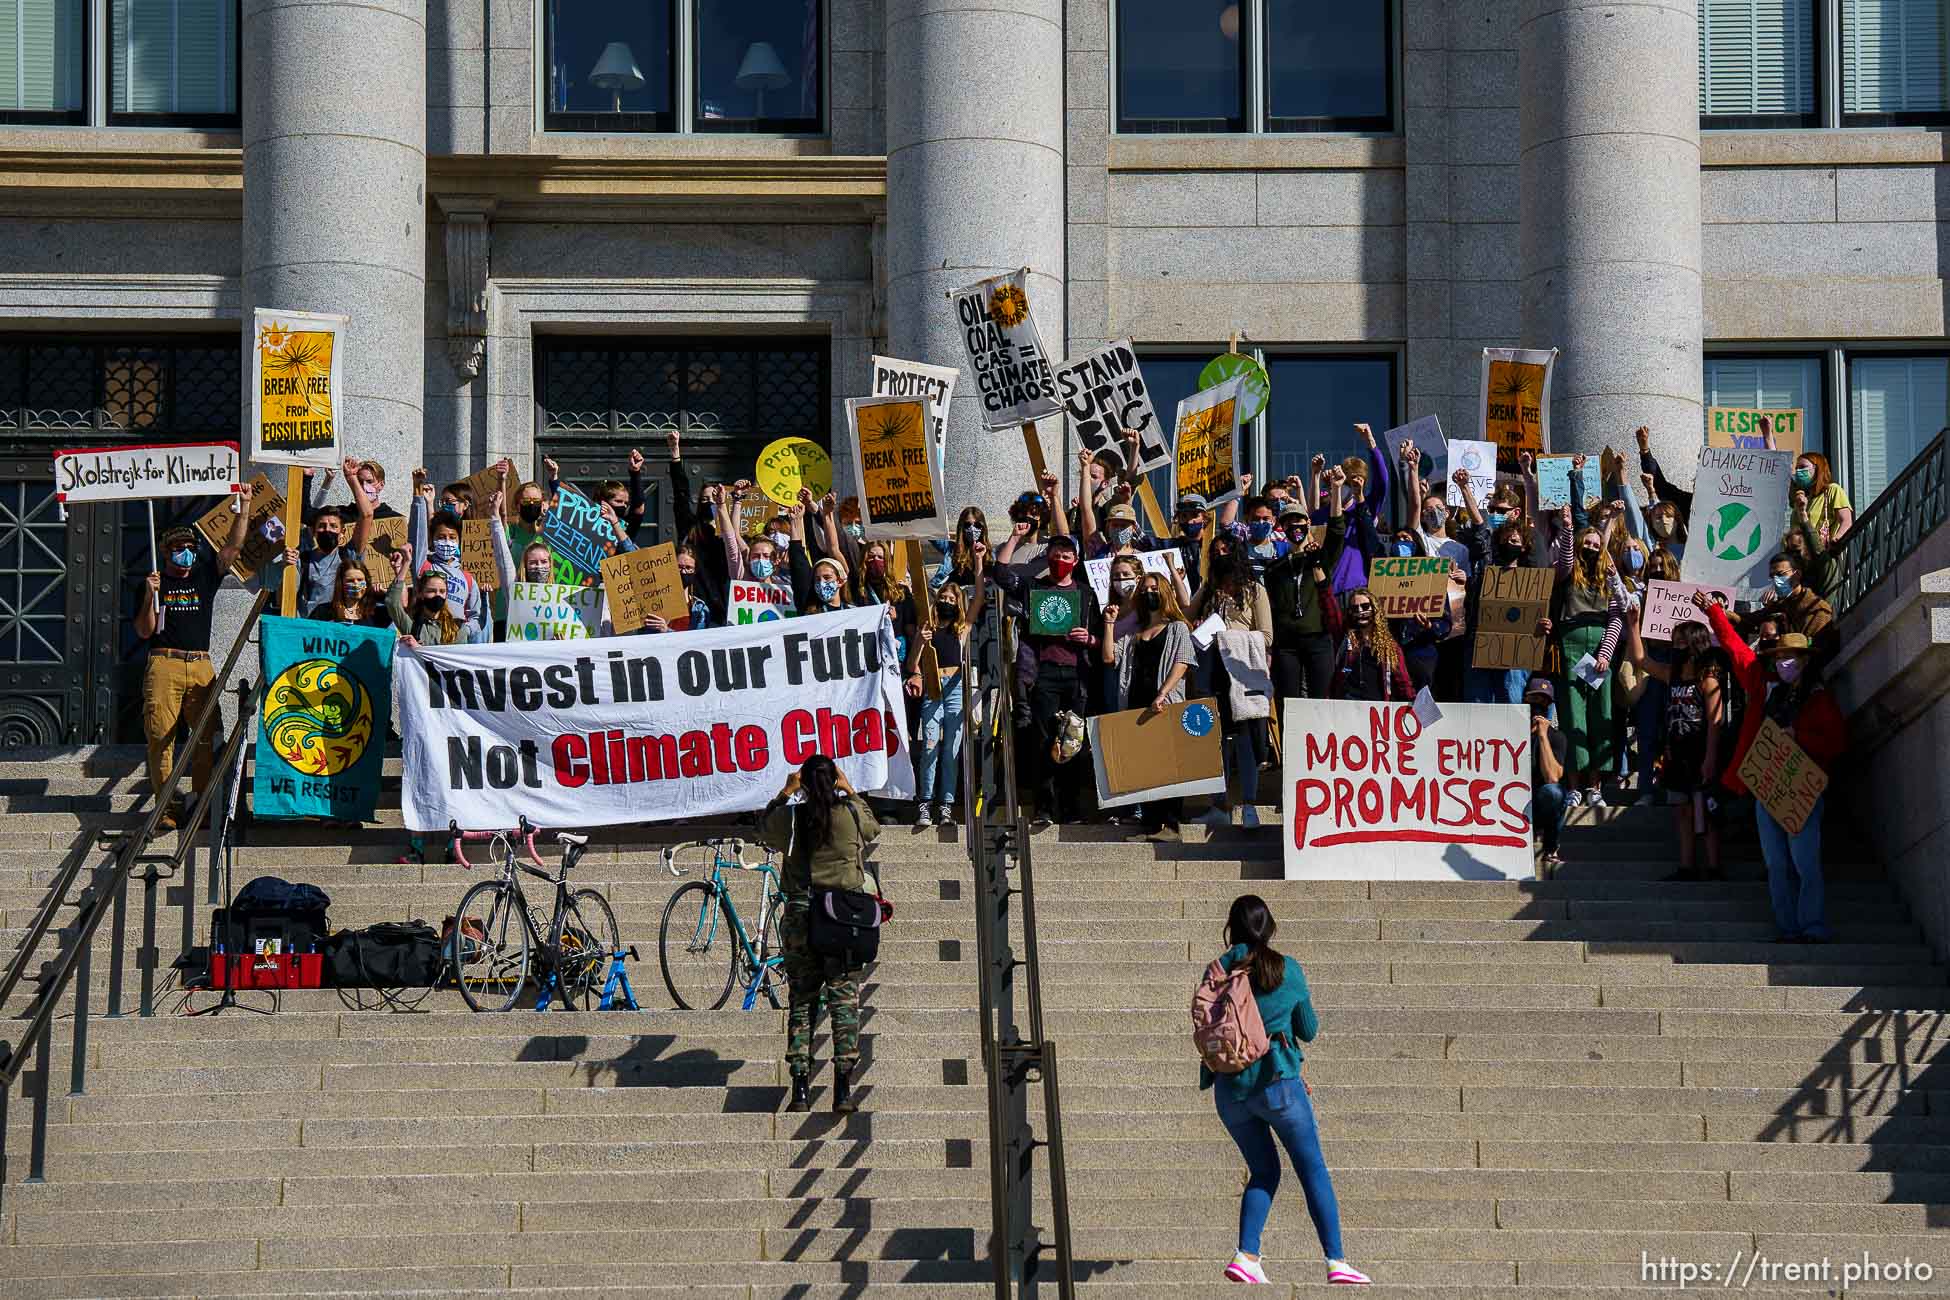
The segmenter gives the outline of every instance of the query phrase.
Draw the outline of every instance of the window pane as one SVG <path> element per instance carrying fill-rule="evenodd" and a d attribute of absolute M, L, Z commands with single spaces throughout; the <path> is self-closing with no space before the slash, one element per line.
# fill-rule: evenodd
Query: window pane
<path fill-rule="evenodd" d="M 1245 20 L 1239 0 L 1124 0 L 1118 6 L 1118 69 L 1119 131 L 1141 133 L 1203 133 L 1236 132 L 1246 130 L 1244 58 Z"/>
<path fill-rule="evenodd" d="M 1741 357 L 1716 355 L 1707 357 L 1704 364 L 1704 406 L 1769 409 L 1801 409 L 1804 414 L 1804 450 L 1827 452 L 1824 421 L 1823 366 L 1819 356 L 1755 356 Z"/>
<path fill-rule="evenodd" d="M 1764 118 L 1780 125 L 1797 125 L 1816 113 L 1816 25 L 1814 0 L 1701 0 L 1699 31 L 1700 111 L 1703 117 L 1733 119 L 1718 126 Z"/>
<path fill-rule="evenodd" d="M 1272 131 L 1387 129 L 1392 123 L 1391 89 L 1390 0 L 1343 0 L 1338 4 L 1321 4 L 1314 0 L 1266 0 L 1268 129 Z"/>
<path fill-rule="evenodd" d="M 1271 395 L 1265 416 L 1267 453 L 1264 481 L 1308 472 L 1311 457 L 1318 452 L 1334 463 L 1362 449 L 1352 426 L 1365 421 L 1378 433 L 1396 426 L 1394 363 L 1392 356 L 1267 358 Z"/>
<path fill-rule="evenodd" d="M 109 38 L 111 109 L 116 114 L 179 116 L 237 115 L 237 0 L 112 0 Z"/>
<path fill-rule="evenodd" d="M 1851 496 L 1858 510 L 1865 509 L 1950 421 L 1950 358 L 1940 355 L 1915 357 L 1855 357 L 1850 360 L 1850 437 L 1853 478 Z"/>
<path fill-rule="evenodd" d="M 0 114 L 22 113 L 45 114 L 78 113 L 83 109 L 83 0 L 0 0 Z"/>
<path fill-rule="evenodd" d="M 821 0 L 696 0 L 696 128 L 700 131 L 740 131 L 814 133 L 821 129 Z"/>
<path fill-rule="evenodd" d="M 546 13 L 547 85 L 546 125 L 549 129 L 612 132 L 646 131 L 665 132 L 675 130 L 674 61 L 675 0 L 549 0 Z"/>
<path fill-rule="evenodd" d="M 1950 107 L 1946 102 L 1946 7 L 1944 0 L 1843 0 L 1842 51 L 1843 113 L 1854 115 L 1940 114 Z"/>

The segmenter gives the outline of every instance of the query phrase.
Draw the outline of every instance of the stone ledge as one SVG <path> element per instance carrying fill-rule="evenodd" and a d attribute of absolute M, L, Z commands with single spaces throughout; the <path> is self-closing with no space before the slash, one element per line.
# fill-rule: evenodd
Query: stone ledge
<path fill-rule="evenodd" d="M 1402 169 L 1406 162 L 1406 141 L 1400 136 L 1342 135 L 1238 135 L 1212 136 L 1110 136 L 1108 162 L 1110 171 L 1280 171 L 1370 168 Z"/>
<path fill-rule="evenodd" d="M 1940 163 L 1946 161 L 1945 131 L 1934 128 L 1889 128 L 1885 129 L 1817 129 L 1762 131 L 1701 131 L 1701 167 L 1829 166 Z"/>

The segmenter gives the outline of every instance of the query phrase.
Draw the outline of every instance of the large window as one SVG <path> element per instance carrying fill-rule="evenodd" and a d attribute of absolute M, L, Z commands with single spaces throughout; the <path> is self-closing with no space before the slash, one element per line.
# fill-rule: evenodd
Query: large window
<path fill-rule="evenodd" d="M 1950 120 L 1950 0 L 1700 0 L 1699 45 L 1699 106 L 1703 126 L 1710 128 L 1842 127 L 1940 124 Z M 1840 97 L 1823 89 L 1833 65 Z"/>
<path fill-rule="evenodd" d="M 1820 354 L 1771 354 L 1755 356 L 1708 356 L 1705 361 L 1704 403 L 1708 408 L 1723 407 L 1775 410 L 1800 410 L 1804 412 L 1804 450 L 1827 453 L 1824 357 Z"/>
<path fill-rule="evenodd" d="M 1121 132 L 1198 134 L 1260 132 L 1387 131 L 1394 128 L 1394 0 L 1346 0 L 1334 5 L 1290 0 L 1116 0 L 1117 129 Z"/>
<path fill-rule="evenodd" d="M 0 0 L 0 121 L 16 123 L 65 123 L 85 120 L 85 29 L 83 0 Z"/>
<path fill-rule="evenodd" d="M 545 130 L 613 133 L 732 132 L 763 134 L 815 134 L 823 129 L 823 0 L 547 0 L 543 16 Z"/>
<path fill-rule="evenodd" d="M 121 126 L 230 127 L 238 124 L 239 0 L 0 0 L 0 122 L 20 124 L 87 124 Z"/>

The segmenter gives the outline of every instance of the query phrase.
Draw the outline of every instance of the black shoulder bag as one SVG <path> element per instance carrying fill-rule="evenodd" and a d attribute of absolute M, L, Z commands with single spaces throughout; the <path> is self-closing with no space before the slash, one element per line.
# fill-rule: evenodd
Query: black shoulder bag
<path fill-rule="evenodd" d="M 819 886 L 814 884 L 811 891 L 808 945 L 812 952 L 845 971 L 859 969 L 877 958 L 883 912 L 880 899 L 875 894 Z M 855 821 L 856 833 L 864 845 L 864 838 L 857 810 L 849 799 L 848 808 Z M 806 850 L 809 880 L 811 850 L 809 846 Z"/>

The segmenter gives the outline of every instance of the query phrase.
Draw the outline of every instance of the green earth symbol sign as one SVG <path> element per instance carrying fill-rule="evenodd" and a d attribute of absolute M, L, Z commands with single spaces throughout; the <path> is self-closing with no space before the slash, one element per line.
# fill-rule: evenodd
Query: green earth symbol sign
<path fill-rule="evenodd" d="M 1739 502 L 1730 502 L 1722 505 L 1708 522 L 1706 541 L 1709 552 L 1719 559 L 1730 561 L 1746 560 L 1757 553 L 1763 541 L 1759 515 L 1750 505 Z"/>

